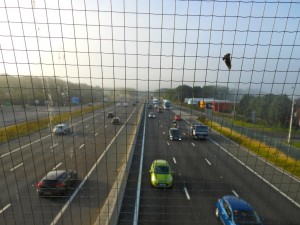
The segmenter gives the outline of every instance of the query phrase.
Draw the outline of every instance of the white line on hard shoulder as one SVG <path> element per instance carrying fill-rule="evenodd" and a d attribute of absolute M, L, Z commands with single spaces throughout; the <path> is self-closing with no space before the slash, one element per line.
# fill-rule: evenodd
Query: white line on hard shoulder
<path fill-rule="evenodd" d="M 190 200 L 190 196 L 185 186 L 184 189 L 187 199 Z"/>

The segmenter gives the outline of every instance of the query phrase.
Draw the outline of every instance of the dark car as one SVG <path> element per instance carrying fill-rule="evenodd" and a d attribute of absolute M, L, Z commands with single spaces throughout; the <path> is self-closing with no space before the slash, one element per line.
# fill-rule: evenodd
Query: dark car
<path fill-rule="evenodd" d="M 112 124 L 117 125 L 121 124 L 120 119 L 119 117 L 114 117 L 111 122 Z"/>
<path fill-rule="evenodd" d="M 226 224 L 235 225 L 263 225 L 263 224 L 260 218 L 252 206 L 247 202 L 239 197 L 229 195 L 223 197 L 217 201 L 215 215 L 216 213 L 216 216 L 223 224 L 228 225 Z"/>
<path fill-rule="evenodd" d="M 52 171 L 50 172 L 44 177 L 42 179 L 38 184 L 37 187 L 37 191 L 39 196 L 64 196 L 68 195 L 69 191 L 77 180 L 77 173 L 73 171 L 69 170 L 70 171 L 62 170 L 58 170 L 56 171 Z"/>
<path fill-rule="evenodd" d="M 114 117 L 114 113 L 113 112 L 109 112 L 107 115 L 107 118 L 113 118 Z"/>
<path fill-rule="evenodd" d="M 169 136 L 170 140 L 174 140 L 181 141 L 181 134 L 179 129 L 177 128 L 170 128 L 169 131 Z"/>

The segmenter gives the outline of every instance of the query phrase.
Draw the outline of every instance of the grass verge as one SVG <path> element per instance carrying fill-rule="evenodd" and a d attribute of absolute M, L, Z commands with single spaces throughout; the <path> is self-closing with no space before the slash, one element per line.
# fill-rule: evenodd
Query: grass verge
<path fill-rule="evenodd" d="M 0 128 L 0 143 L 3 143 L 19 137 L 20 137 L 39 131 L 48 127 L 49 127 L 49 123 L 56 124 L 68 121 L 72 121 L 73 118 L 79 117 L 83 115 L 99 109 L 103 108 L 103 106 L 89 106 L 84 108 L 70 112 L 60 112 L 56 115 L 55 116 L 42 118 L 35 121 L 31 121 L 17 124 L 11 126 L 3 127 L 5 128 Z"/>
<path fill-rule="evenodd" d="M 223 127 L 219 124 L 213 121 L 206 121 L 201 119 L 201 122 L 204 123 L 220 133 L 234 141 L 240 145 L 248 149 L 254 153 L 264 158 L 269 162 L 296 176 L 300 179 L 300 162 L 292 158 L 273 147 L 271 147 L 262 142 L 248 137 L 232 130 L 231 128 Z"/>

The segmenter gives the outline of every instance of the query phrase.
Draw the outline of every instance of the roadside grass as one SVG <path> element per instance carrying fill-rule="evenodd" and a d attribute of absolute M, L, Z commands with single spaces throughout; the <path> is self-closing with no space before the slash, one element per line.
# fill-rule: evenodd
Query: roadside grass
<path fill-rule="evenodd" d="M 233 140 L 240 145 L 248 149 L 254 153 L 262 157 L 267 161 L 284 170 L 300 178 L 300 161 L 298 161 L 281 152 L 277 149 L 269 146 L 260 141 L 250 138 L 232 130 L 231 128 L 223 127 L 218 123 L 211 121 L 201 119 L 201 122 L 204 123 L 225 136 Z"/>
<path fill-rule="evenodd" d="M 35 121 L 31 121 L 17 124 L 15 125 L 9 126 L 2 128 L 0 128 L 0 143 L 3 143 L 19 137 L 20 137 L 39 131 L 48 127 L 51 121 L 51 124 L 56 124 L 68 121 L 72 121 L 73 118 L 79 117 L 83 115 L 99 109 L 103 108 L 103 106 L 89 106 L 78 110 L 76 110 L 72 112 L 61 112 L 51 117 L 46 117 L 39 119 Z"/>

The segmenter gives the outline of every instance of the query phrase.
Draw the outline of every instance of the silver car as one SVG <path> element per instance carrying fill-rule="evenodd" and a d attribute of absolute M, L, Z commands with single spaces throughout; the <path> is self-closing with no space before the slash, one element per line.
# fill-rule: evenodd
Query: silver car
<path fill-rule="evenodd" d="M 57 135 L 61 135 L 70 134 L 72 131 L 72 129 L 70 125 L 66 124 L 60 124 L 56 125 L 53 129 L 53 133 Z"/>

